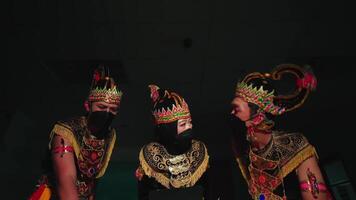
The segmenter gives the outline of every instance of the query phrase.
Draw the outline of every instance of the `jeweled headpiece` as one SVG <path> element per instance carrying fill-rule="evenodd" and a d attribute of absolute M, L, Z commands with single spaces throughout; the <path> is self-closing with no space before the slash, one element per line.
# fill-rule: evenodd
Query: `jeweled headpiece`
<path fill-rule="evenodd" d="M 285 112 L 293 110 L 301 106 L 304 102 L 308 96 L 310 92 L 316 88 L 317 81 L 310 69 L 308 70 L 301 67 L 297 65 L 291 64 L 282 64 L 273 69 L 271 73 L 265 73 L 255 72 L 247 75 L 242 81 L 238 83 L 236 88 L 235 95 L 242 98 L 247 102 L 252 103 L 258 106 L 261 111 L 275 115 L 280 115 Z M 287 95 L 275 95 L 275 91 L 270 91 L 266 90 L 263 86 L 254 86 L 252 82 L 258 80 L 262 80 L 271 81 L 280 80 L 283 74 L 293 74 L 296 78 L 296 87 L 295 91 L 291 94 Z"/>
<path fill-rule="evenodd" d="M 149 86 L 151 93 L 151 98 L 154 104 L 152 113 L 155 119 L 155 123 L 158 124 L 170 123 L 176 121 L 180 119 L 186 119 L 191 117 L 188 105 L 183 98 L 176 93 L 174 92 L 168 92 L 170 91 L 160 89 L 158 86 L 154 85 L 149 85 Z"/>
<path fill-rule="evenodd" d="M 118 90 L 117 86 L 114 80 L 110 75 L 108 67 L 102 66 L 100 66 L 94 71 L 92 83 L 88 99 L 89 102 L 96 102 L 101 101 L 112 104 L 120 104 L 121 98 L 123 93 L 122 92 Z"/>

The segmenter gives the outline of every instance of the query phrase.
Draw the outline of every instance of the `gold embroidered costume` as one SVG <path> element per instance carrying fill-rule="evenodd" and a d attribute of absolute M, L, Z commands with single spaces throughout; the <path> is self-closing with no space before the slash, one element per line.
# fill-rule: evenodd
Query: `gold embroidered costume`
<path fill-rule="evenodd" d="M 173 195 L 172 191 L 179 191 L 183 192 L 196 187 L 203 188 L 205 199 L 208 199 L 208 188 L 207 174 L 209 163 L 209 157 L 207 148 L 203 142 L 192 139 L 193 135 L 191 122 L 191 116 L 188 104 L 181 96 L 174 92 L 170 92 L 166 90 L 162 89 L 155 85 L 149 85 L 151 93 L 150 95 L 153 102 L 152 114 L 154 119 L 155 131 L 156 136 L 154 142 L 149 143 L 141 148 L 139 155 L 139 166 L 135 173 L 138 180 L 138 192 L 139 200 L 149 200 L 149 194 L 153 191 L 160 191 L 164 190 Z M 178 133 L 179 122 L 183 124 L 184 130 Z"/>
<path fill-rule="evenodd" d="M 314 147 L 308 143 L 307 139 L 302 134 L 296 133 L 273 132 L 270 142 L 261 150 L 255 152 L 250 149 L 248 157 L 249 159 L 249 166 L 245 165 L 241 159 L 237 158 L 240 168 L 249 186 L 249 191 L 253 199 L 260 199 L 262 195 L 268 200 L 283 200 L 281 194 L 276 194 L 275 191 L 278 187 L 282 187 L 283 179 L 295 170 L 302 163 L 309 158 L 317 155 Z"/>
<path fill-rule="evenodd" d="M 78 192 L 81 198 L 86 198 L 93 193 L 94 186 L 94 180 L 103 176 L 109 163 L 112 152 L 115 142 L 116 138 L 116 134 L 114 129 L 112 129 L 110 135 L 105 139 L 100 139 L 92 138 L 89 133 L 87 128 L 86 121 L 86 117 L 79 117 L 66 121 L 62 121 L 57 123 L 54 127 L 51 133 L 51 139 L 56 135 L 60 136 L 64 138 L 72 144 L 74 151 L 76 159 L 77 164 L 76 165 L 78 169 L 77 172 L 77 182 Z M 49 147 L 51 150 L 51 142 Z"/>
<path fill-rule="evenodd" d="M 274 124 L 271 118 L 299 108 L 305 101 L 309 95 L 316 87 L 317 81 L 310 69 L 302 68 L 296 65 L 290 64 L 284 64 L 278 66 L 269 73 L 264 73 L 256 72 L 246 75 L 242 81 L 238 83 L 235 92 L 235 98 L 243 102 L 247 102 L 250 112 L 250 118 L 244 121 L 247 128 L 247 137 L 250 148 L 246 151 L 242 150 L 241 152 L 246 152 L 236 156 L 237 161 L 243 176 L 248 184 L 250 196 L 255 200 L 280 200 L 293 199 L 297 199 L 300 194 L 291 194 L 298 189 L 299 184 L 298 179 L 291 184 L 286 185 L 286 180 L 297 179 L 296 174 L 292 174 L 303 162 L 312 157 L 318 157 L 315 149 L 302 134 L 282 132 L 273 130 Z M 295 88 L 290 94 L 284 95 L 276 93 L 275 83 L 281 80 L 287 73 L 295 78 Z M 257 140 L 256 133 L 263 135 L 270 135 L 268 144 L 261 149 Z M 286 190 L 292 188 L 291 193 L 286 194 Z M 235 106 L 240 106 L 236 102 Z"/>
<path fill-rule="evenodd" d="M 66 153 L 72 153 L 74 156 L 74 160 L 76 171 L 76 179 L 75 183 L 77 188 L 77 193 L 80 200 L 87 200 L 92 197 L 95 197 L 96 180 L 103 176 L 109 163 L 116 139 L 116 133 L 114 129 L 110 127 L 112 120 L 115 116 L 121 100 L 122 92 L 118 90 L 118 86 L 110 75 L 108 67 L 100 66 L 94 72 L 91 87 L 86 101 L 84 105 L 88 112 L 86 116 L 78 117 L 63 121 L 58 121 L 54 126 L 50 134 L 50 138 L 48 154 L 45 162 L 44 173 L 37 189 L 28 200 L 43 200 L 56 199 L 58 195 L 56 194 L 58 177 L 67 170 L 66 166 L 61 166 L 57 172 L 54 171 L 54 165 L 58 164 Z M 101 109 L 93 109 L 94 106 L 90 107 L 95 102 L 101 106 L 109 105 L 117 110 L 114 112 Z M 60 158 L 53 163 L 51 157 L 59 153 Z M 60 137 L 61 142 L 58 145 L 54 137 Z M 68 166 L 71 168 L 74 166 Z"/>
<path fill-rule="evenodd" d="M 169 154 L 165 148 L 161 144 L 157 143 L 151 143 L 142 148 L 140 152 L 139 158 L 140 162 L 140 166 L 143 170 L 145 175 L 152 177 L 158 182 L 168 189 L 172 187 L 177 188 L 194 186 L 196 182 L 200 179 L 208 167 L 208 163 L 209 157 L 207 153 L 207 149 L 203 143 L 199 141 L 193 140 L 191 149 L 183 154 L 179 155 L 173 155 Z"/>

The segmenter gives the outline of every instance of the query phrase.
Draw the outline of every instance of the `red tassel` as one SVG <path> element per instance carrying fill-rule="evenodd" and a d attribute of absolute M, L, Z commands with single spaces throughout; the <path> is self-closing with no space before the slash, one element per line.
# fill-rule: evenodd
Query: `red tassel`
<path fill-rule="evenodd" d="M 31 196 L 28 200 L 38 200 L 41 196 L 46 187 L 46 186 L 45 184 L 41 184 L 37 189 Z"/>
<path fill-rule="evenodd" d="M 100 74 L 98 70 L 95 70 L 93 77 L 93 78 L 96 84 L 100 79 Z"/>

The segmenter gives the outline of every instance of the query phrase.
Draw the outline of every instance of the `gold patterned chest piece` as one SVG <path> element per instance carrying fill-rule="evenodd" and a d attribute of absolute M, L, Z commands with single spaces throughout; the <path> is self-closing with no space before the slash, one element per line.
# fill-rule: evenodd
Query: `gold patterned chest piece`
<path fill-rule="evenodd" d="M 99 140 L 92 138 L 87 138 L 83 135 L 83 142 L 80 151 L 81 154 L 83 159 L 78 159 L 79 170 L 89 178 L 96 176 L 97 174 L 100 170 L 102 166 L 102 162 L 104 158 L 105 154 L 105 141 L 103 140 Z"/>
<path fill-rule="evenodd" d="M 251 178 L 249 186 L 249 191 L 252 196 L 255 199 L 278 200 L 282 200 L 282 197 L 278 196 L 279 195 L 274 194 L 274 190 L 282 183 L 282 178 L 272 173 L 268 173 L 268 171 L 273 171 L 278 170 L 278 161 L 269 160 L 254 154 L 251 149 L 249 155 L 250 160 L 250 164 L 248 168 Z"/>
<path fill-rule="evenodd" d="M 175 188 L 188 187 L 193 186 L 198 179 L 199 179 L 206 169 L 208 164 L 208 157 L 206 149 L 203 143 L 199 142 L 193 142 L 191 150 L 183 154 L 179 155 L 173 155 L 169 154 L 163 146 L 157 143 L 151 143 L 144 148 L 142 150 L 140 154 L 140 161 L 146 175 L 153 177 L 159 182 L 167 188 L 173 187 Z"/>

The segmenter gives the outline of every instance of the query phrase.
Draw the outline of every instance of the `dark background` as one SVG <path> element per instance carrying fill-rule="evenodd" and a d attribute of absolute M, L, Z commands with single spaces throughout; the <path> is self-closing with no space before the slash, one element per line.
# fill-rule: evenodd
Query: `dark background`
<path fill-rule="evenodd" d="M 139 148 L 153 137 L 147 84 L 154 83 L 175 90 L 187 99 L 192 111 L 196 136 L 207 143 L 215 171 L 213 179 L 225 199 L 246 199 L 246 188 L 233 157 L 230 146 L 231 130 L 228 125 L 229 106 L 238 79 L 246 72 L 267 71 L 280 63 L 310 64 L 319 82 L 317 90 L 310 97 L 302 108 L 279 118 L 279 128 L 303 132 L 317 148 L 322 164 L 333 158 L 342 159 L 349 176 L 355 186 L 356 172 L 354 135 L 355 121 L 355 37 L 353 7 L 345 1 L 302 1 L 282 0 L 273 1 L 239 0 L 110 0 L 102 1 L 84 0 L 70 1 L 54 0 L 50 1 L 42 0 L 33 1 L 13 0 L 4 4 L 6 26 L 2 28 L 7 46 L 7 61 L 1 66 L 0 102 L 0 115 L 1 199 L 24 199 L 31 193 L 41 172 L 41 163 L 48 140 L 48 135 L 55 121 L 82 114 L 84 110 L 82 104 L 88 93 L 92 68 L 99 63 L 111 65 L 124 92 L 120 114 L 113 124 L 118 130 L 118 139 L 108 171 L 99 188 L 99 199 L 135 199 L 136 189 L 134 175 Z"/>

